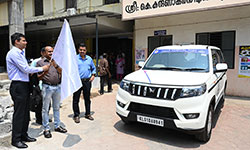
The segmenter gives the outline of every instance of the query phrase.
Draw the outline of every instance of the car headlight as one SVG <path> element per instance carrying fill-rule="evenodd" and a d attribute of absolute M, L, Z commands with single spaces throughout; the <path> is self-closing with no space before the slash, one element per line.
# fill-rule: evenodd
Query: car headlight
<path fill-rule="evenodd" d="M 120 83 L 120 88 L 128 92 L 129 92 L 130 82 L 126 80 L 122 80 Z"/>
<path fill-rule="evenodd" d="M 199 96 L 205 93 L 206 91 L 206 84 L 202 84 L 204 85 L 191 87 L 182 88 L 182 90 L 180 96 L 181 98 L 188 97 Z"/>

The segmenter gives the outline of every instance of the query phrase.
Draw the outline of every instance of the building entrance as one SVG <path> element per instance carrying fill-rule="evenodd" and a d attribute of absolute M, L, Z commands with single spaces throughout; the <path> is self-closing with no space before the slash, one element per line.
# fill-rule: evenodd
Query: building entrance
<path fill-rule="evenodd" d="M 110 55 L 111 57 L 111 59 L 109 59 L 111 67 L 112 73 L 113 75 L 111 76 L 115 77 L 116 73 L 116 68 L 115 61 L 119 54 L 123 56 L 125 60 L 124 75 L 125 75 L 132 72 L 133 71 L 132 68 L 132 44 L 133 40 L 128 38 L 109 37 L 107 38 L 99 38 L 98 41 L 98 54 L 100 57 L 103 53 L 107 53 L 109 57 Z M 93 39 L 93 57 L 95 54 L 95 39 Z"/>
<path fill-rule="evenodd" d="M 219 47 L 222 51 L 225 58 L 226 63 L 227 63 L 229 68 L 232 69 L 234 69 L 235 48 L 235 31 L 224 31 L 222 32 L 217 32 L 201 33 L 197 33 L 196 36 L 196 44 L 209 45 Z"/>
<path fill-rule="evenodd" d="M 3 27 L 1 27 L 0 30 L 0 46 L 1 44 L 0 51 L 0 57 L 1 55 L 0 64 L 0 73 L 3 72 L 7 71 L 6 70 L 6 59 L 5 59 L 7 54 L 9 50 L 9 30 L 7 26 Z"/>

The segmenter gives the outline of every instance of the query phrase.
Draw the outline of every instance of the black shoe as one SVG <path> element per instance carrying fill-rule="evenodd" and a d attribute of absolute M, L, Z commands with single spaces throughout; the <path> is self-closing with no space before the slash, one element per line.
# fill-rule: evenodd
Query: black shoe
<path fill-rule="evenodd" d="M 62 133 L 66 133 L 68 131 L 66 129 L 60 126 L 59 127 L 54 129 L 56 130 L 54 131 Z"/>
<path fill-rule="evenodd" d="M 49 122 L 52 122 L 52 119 L 49 119 Z"/>
<path fill-rule="evenodd" d="M 105 92 L 100 92 L 100 95 L 103 95 L 104 93 Z"/>
<path fill-rule="evenodd" d="M 73 119 L 75 122 L 76 123 L 80 123 L 80 119 L 79 116 L 75 116 L 77 117 L 73 117 Z"/>
<path fill-rule="evenodd" d="M 22 141 L 27 142 L 35 142 L 37 140 L 34 138 L 32 138 L 28 136 L 24 138 L 23 137 Z"/>
<path fill-rule="evenodd" d="M 27 147 L 29 146 L 24 143 L 20 141 L 19 142 L 15 142 L 10 144 L 18 148 L 29 148 Z"/>
<path fill-rule="evenodd" d="M 85 118 L 90 120 L 93 121 L 94 119 L 90 114 L 89 115 L 85 115 Z"/>
<path fill-rule="evenodd" d="M 51 135 L 50 130 L 45 130 L 43 133 L 45 138 L 51 138 L 52 137 L 52 133 Z"/>
<path fill-rule="evenodd" d="M 114 90 L 112 89 L 110 90 L 108 90 L 108 92 L 112 92 Z"/>

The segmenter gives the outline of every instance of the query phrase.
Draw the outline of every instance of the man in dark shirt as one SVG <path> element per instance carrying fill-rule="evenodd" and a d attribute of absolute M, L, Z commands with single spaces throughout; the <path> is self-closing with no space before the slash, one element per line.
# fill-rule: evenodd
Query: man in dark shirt
<path fill-rule="evenodd" d="M 49 120 L 49 110 L 51 99 L 52 101 L 53 113 L 54 117 L 54 121 L 55 131 L 63 133 L 67 133 L 67 130 L 61 126 L 60 125 L 60 111 L 59 113 L 60 106 L 61 86 L 60 87 L 61 79 L 61 74 L 62 70 L 51 58 L 53 52 L 53 48 L 50 46 L 46 46 L 45 49 L 45 58 L 37 62 L 37 66 L 43 66 L 50 63 L 52 64 L 48 71 L 38 74 L 38 78 L 42 80 L 43 81 L 42 88 L 43 101 L 42 114 L 42 123 L 44 128 L 44 132 L 43 133 L 46 139 L 47 138 L 51 138 L 52 136 L 50 131 Z"/>
<path fill-rule="evenodd" d="M 103 55 L 103 59 L 100 60 L 99 70 L 100 78 L 100 94 L 102 95 L 104 92 L 104 82 L 106 79 L 108 86 L 108 92 L 111 92 L 112 91 L 112 87 L 111 78 L 112 77 L 109 69 L 109 67 L 110 69 L 109 64 L 107 60 L 107 55 L 105 52 Z"/>
<path fill-rule="evenodd" d="M 36 123 L 40 125 L 42 125 L 42 100 L 36 103 L 35 111 Z M 39 86 L 41 92 L 42 88 L 42 81 L 37 81 L 38 79 L 37 74 L 33 74 L 33 76 L 32 74 L 30 78 L 31 80 L 31 84 L 32 88 L 31 89 L 37 89 L 37 86 Z M 38 61 L 44 58 L 45 51 L 45 47 L 41 48 L 41 53 L 40 51 L 41 57 L 34 59 L 30 65 L 30 66 L 35 67 L 36 67 Z M 38 92 L 36 94 L 42 93 L 38 91 L 40 90 L 35 90 Z M 31 90 L 32 93 L 33 90 Z M 41 96 L 36 96 L 39 97 Z M 32 99 L 31 100 L 32 102 Z M 34 105 L 34 102 L 33 103 Z"/>

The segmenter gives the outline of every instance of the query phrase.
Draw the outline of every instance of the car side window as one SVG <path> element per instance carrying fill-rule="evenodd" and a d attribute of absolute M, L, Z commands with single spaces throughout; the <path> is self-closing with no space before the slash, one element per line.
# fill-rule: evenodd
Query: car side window
<path fill-rule="evenodd" d="M 222 51 L 218 51 L 217 49 L 221 62 L 219 63 L 225 63 L 225 62 Z"/>
<path fill-rule="evenodd" d="M 222 62 L 222 60 L 219 54 L 218 50 L 212 49 L 212 57 L 213 65 L 214 69 L 216 65 L 217 64 Z"/>

